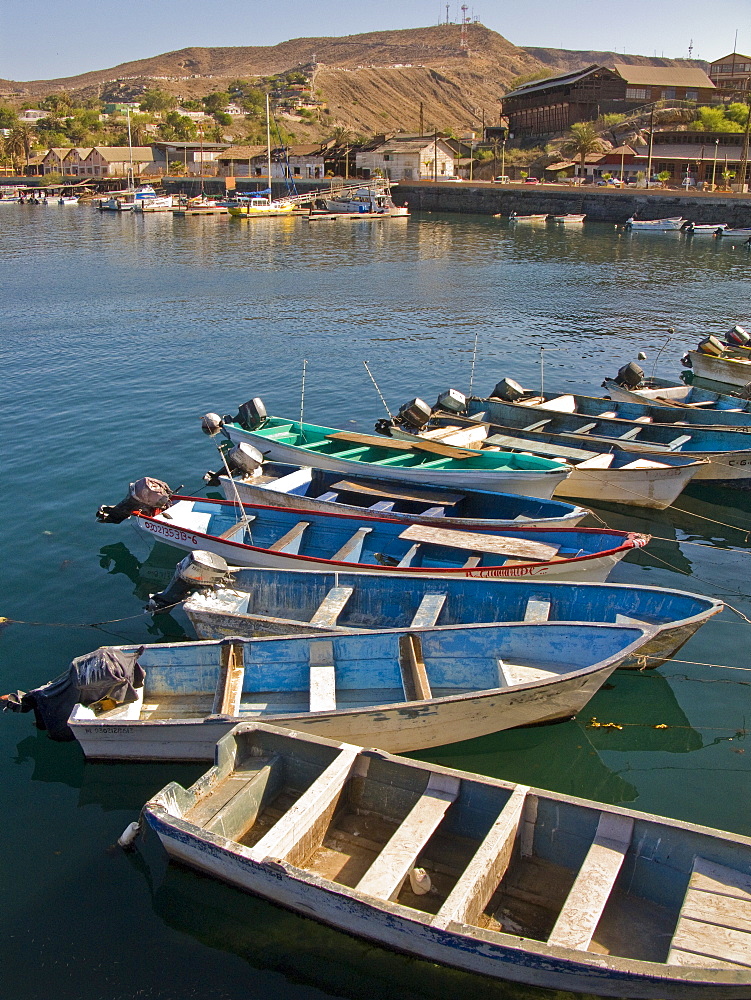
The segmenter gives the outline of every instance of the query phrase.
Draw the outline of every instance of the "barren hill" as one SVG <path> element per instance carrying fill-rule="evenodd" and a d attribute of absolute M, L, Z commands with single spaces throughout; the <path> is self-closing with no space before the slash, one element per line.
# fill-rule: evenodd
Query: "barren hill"
<path fill-rule="evenodd" d="M 611 51 L 583 50 L 568 50 L 533 47 L 525 47 L 524 51 L 543 64 L 553 73 L 562 73 L 584 68 L 593 64 L 604 65 L 610 67 L 617 63 L 628 65 L 645 65 L 665 67 L 677 66 L 686 67 L 695 67 L 707 70 L 709 64 L 701 60 L 678 59 L 663 57 L 652 57 L 619 53 Z"/>

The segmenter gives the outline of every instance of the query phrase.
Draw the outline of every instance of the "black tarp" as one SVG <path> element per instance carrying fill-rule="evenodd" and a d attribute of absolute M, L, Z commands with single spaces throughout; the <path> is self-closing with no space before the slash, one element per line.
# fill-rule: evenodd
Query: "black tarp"
<path fill-rule="evenodd" d="M 44 685 L 27 693 L 19 692 L 3 698 L 7 710 L 22 712 L 34 711 L 37 727 L 46 730 L 53 740 L 68 741 L 75 738 L 66 721 L 76 703 L 90 706 L 107 699 L 119 705 L 137 701 L 136 689 L 144 686 L 145 672 L 138 662 L 144 646 L 128 652 L 110 647 L 101 648 L 73 660 L 66 672 Z"/>

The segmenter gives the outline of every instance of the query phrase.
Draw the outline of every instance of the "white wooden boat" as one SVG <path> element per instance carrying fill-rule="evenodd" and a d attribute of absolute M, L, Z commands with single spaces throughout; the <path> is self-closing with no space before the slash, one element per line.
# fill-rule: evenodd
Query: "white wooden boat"
<path fill-rule="evenodd" d="M 322 205 L 322 210 L 313 209 L 308 217 L 312 222 L 319 216 L 334 218 L 345 216 L 371 218 L 375 217 L 388 218 L 407 218 L 409 214 L 408 208 L 395 205 L 391 196 L 390 187 L 386 182 L 375 186 L 366 186 L 345 194 L 337 195 L 322 194 L 316 201 Z"/>
<path fill-rule="evenodd" d="M 717 410 L 721 411 L 751 413 L 751 402 L 734 395 L 721 393 L 690 384 L 652 377 L 644 380 L 644 388 L 629 389 L 612 379 L 606 379 L 603 383 L 609 398 L 618 401 L 653 402 L 658 404 Z"/>
<path fill-rule="evenodd" d="M 482 411 L 472 420 L 472 427 L 460 427 L 455 416 L 448 418 L 440 439 L 445 444 L 467 447 L 470 439 L 473 447 L 482 447 L 488 450 L 499 449 L 540 455 L 568 462 L 573 471 L 556 489 L 555 498 L 569 498 L 653 509 L 664 509 L 673 503 L 692 479 L 708 463 L 707 459 L 664 454 L 637 456 L 600 440 L 596 442 L 583 438 L 565 439 L 561 436 L 494 426 L 487 422 L 478 424 Z M 533 426 L 545 421 L 532 421 Z"/>
<path fill-rule="evenodd" d="M 631 216 L 625 223 L 624 228 L 634 231 L 660 232 L 667 231 L 679 231 L 687 223 L 682 217 L 671 217 L 663 219 L 653 220 L 637 220 Z"/>
<path fill-rule="evenodd" d="M 379 751 L 284 731 L 254 723 L 243 723 L 218 743 L 214 766 L 188 790 L 173 782 L 144 805 L 140 820 L 157 834 L 170 858 L 311 918 L 397 951 L 489 977 L 570 993 L 645 1000 L 747 1000 L 751 993 L 751 838 L 398 757 Z"/>
<path fill-rule="evenodd" d="M 713 356 L 700 351 L 691 351 L 687 352 L 688 361 L 695 375 L 699 377 L 732 386 L 742 388 L 751 383 L 751 357 L 739 351 L 729 351 L 720 356 Z"/>
<path fill-rule="evenodd" d="M 698 235 L 721 236 L 725 230 L 729 228 L 727 224 L 723 223 L 713 224 L 707 224 L 691 223 L 682 230 L 688 235 Z"/>
<path fill-rule="evenodd" d="M 727 228 L 717 234 L 718 236 L 731 238 L 751 240 L 751 228 Z"/>
<path fill-rule="evenodd" d="M 102 709 L 101 700 L 88 708 L 84 688 L 67 724 L 89 759 L 211 760 L 216 742 L 239 722 L 253 718 L 294 730 L 405 751 L 435 747 L 515 727 L 570 718 L 578 713 L 625 658 L 633 656 L 653 632 L 648 626 L 567 623 L 470 625 L 425 629 L 369 631 L 280 638 L 247 639 L 110 647 L 110 655 L 138 653 L 137 663 L 146 676 L 133 702 Z M 70 669 L 79 678 L 80 666 L 75 660 Z M 35 705 L 41 695 L 37 690 L 30 699 Z"/>
<path fill-rule="evenodd" d="M 475 532 L 416 524 L 405 527 L 403 522 L 385 517 L 360 517 L 258 505 L 243 505 L 239 521 L 237 507 L 225 501 L 175 496 L 171 505 L 155 515 L 134 511 L 137 526 L 154 539 L 187 551 L 204 550 L 220 555 L 230 565 L 317 570 L 344 570 L 380 574 L 387 570 L 398 575 L 437 578 L 475 577 L 498 580 L 528 577 L 603 582 L 615 566 L 631 549 L 645 546 L 650 536 L 607 529 L 565 528 L 549 529 L 510 527 Z"/>
<path fill-rule="evenodd" d="M 530 214 L 522 215 L 512 212 L 507 219 L 511 223 L 543 223 L 547 221 L 548 217 L 547 213 L 537 214 Z"/>
<path fill-rule="evenodd" d="M 585 218 L 585 214 L 567 213 L 565 214 L 549 216 L 550 220 L 556 223 L 567 224 L 579 224 L 584 222 Z"/>
<path fill-rule="evenodd" d="M 722 601 L 679 591 L 629 585 L 507 580 L 501 589 L 486 580 L 439 581 L 341 572 L 304 573 L 299 570 L 233 569 L 223 581 L 192 593 L 182 606 L 200 639 L 216 639 L 232 636 L 319 634 L 326 632 L 386 628 L 417 628 L 465 624 L 556 621 L 643 625 L 654 630 L 653 636 L 632 656 L 621 662 L 621 668 L 650 670 L 674 654 L 711 617 L 723 609 Z M 175 602 L 169 588 L 157 597 L 157 606 Z"/>
<path fill-rule="evenodd" d="M 60 196 L 58 199 L 58 204 L 62 206 L 75 205 L 79 203 L 79 196 Z"/>
<path fill-rule="evenodd" d="M 274 463 L 265 463 L 253 473 L 243 474 L 241 469 L 232 477 L 221 475 L 217 477 L 227 500 L 233 502 L 270 504 L 304 510 L 365 515 L 383 513 L 403 521 L 466 529 L 498 528 L 508 525 L 546 527 L 575 527 L 589 512 L 584 508 L 556 500 L 542 500 L 511 494 L 473 490 L 452 491 L 438 487 L 423 487 L 350 475 L 344 480 L 336 472 Z"/>
<path fill-rule="evenodd" d="M 379 479 L 397 480 L 424 486 L 442 486 L 455 490 L 472 489 L 519 494 L 548 500 L 570 470 L 565 464 L 531 456 L 508 455 L 459 450 L 413 438 L 411 442 L 394 440 L 275 417 L 264 417 L 258 421 L 244 418 L 245 403 L 235 419 L 221 422 L 222 433 L 235 444 L 246 442 L 258 449 L 267 460 L 300 466 L 308 466 L 343 473 L 353 473 Z"/>

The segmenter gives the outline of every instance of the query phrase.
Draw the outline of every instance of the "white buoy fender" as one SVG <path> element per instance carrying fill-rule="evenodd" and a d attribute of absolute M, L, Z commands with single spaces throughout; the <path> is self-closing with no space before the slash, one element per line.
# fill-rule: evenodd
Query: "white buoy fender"
<path fill-rule="evenodd" d="M 135 821 L 128 824 L 128 825 L 118 839 L 118 845 L 122 848 L 126 850 L 132 847 L 140 831 L 140 823 Z"/>
<path fill-rule="evenodd" d="M 431 891 L 432 885 L 429 875 L 423 868 L 412 868 L 409 874 L 410 887 L 415 895 L 424 895 Z"/>

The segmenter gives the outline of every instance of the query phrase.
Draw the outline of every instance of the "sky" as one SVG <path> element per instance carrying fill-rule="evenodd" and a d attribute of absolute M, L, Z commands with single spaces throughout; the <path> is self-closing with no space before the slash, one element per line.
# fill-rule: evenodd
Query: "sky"
<path fill-rule="evenodd" d="M 384 0 L 368 5 L 336 0 L 278 0 L 274 5 L 253 0 L 158 0 L 97 0 L 96 5 L 76 5 L 67 0 L 2 0 L 0 7 L 0 78 L 21 81 L 69 76 L 192 46 L 272 45 L 291 38 L 356 34 L 371 31 L 428 26 L 446 19 L 446 6 L 438 0 Z M 466 0 L 470 14 L 517 45 L 578 49 L 612 50 L 637 54 L 686 57 L 692 40 L 694 58 L 715 59 L 732 51 L 737 29 L 739 53 L 751 54 L 751 0 L 623 0 L 619 3 L 597 0 L 517 0 L 512 4 L 489 0 Z M 457 0 L 449 6 L 449 20 L 460 19 Z"/>

